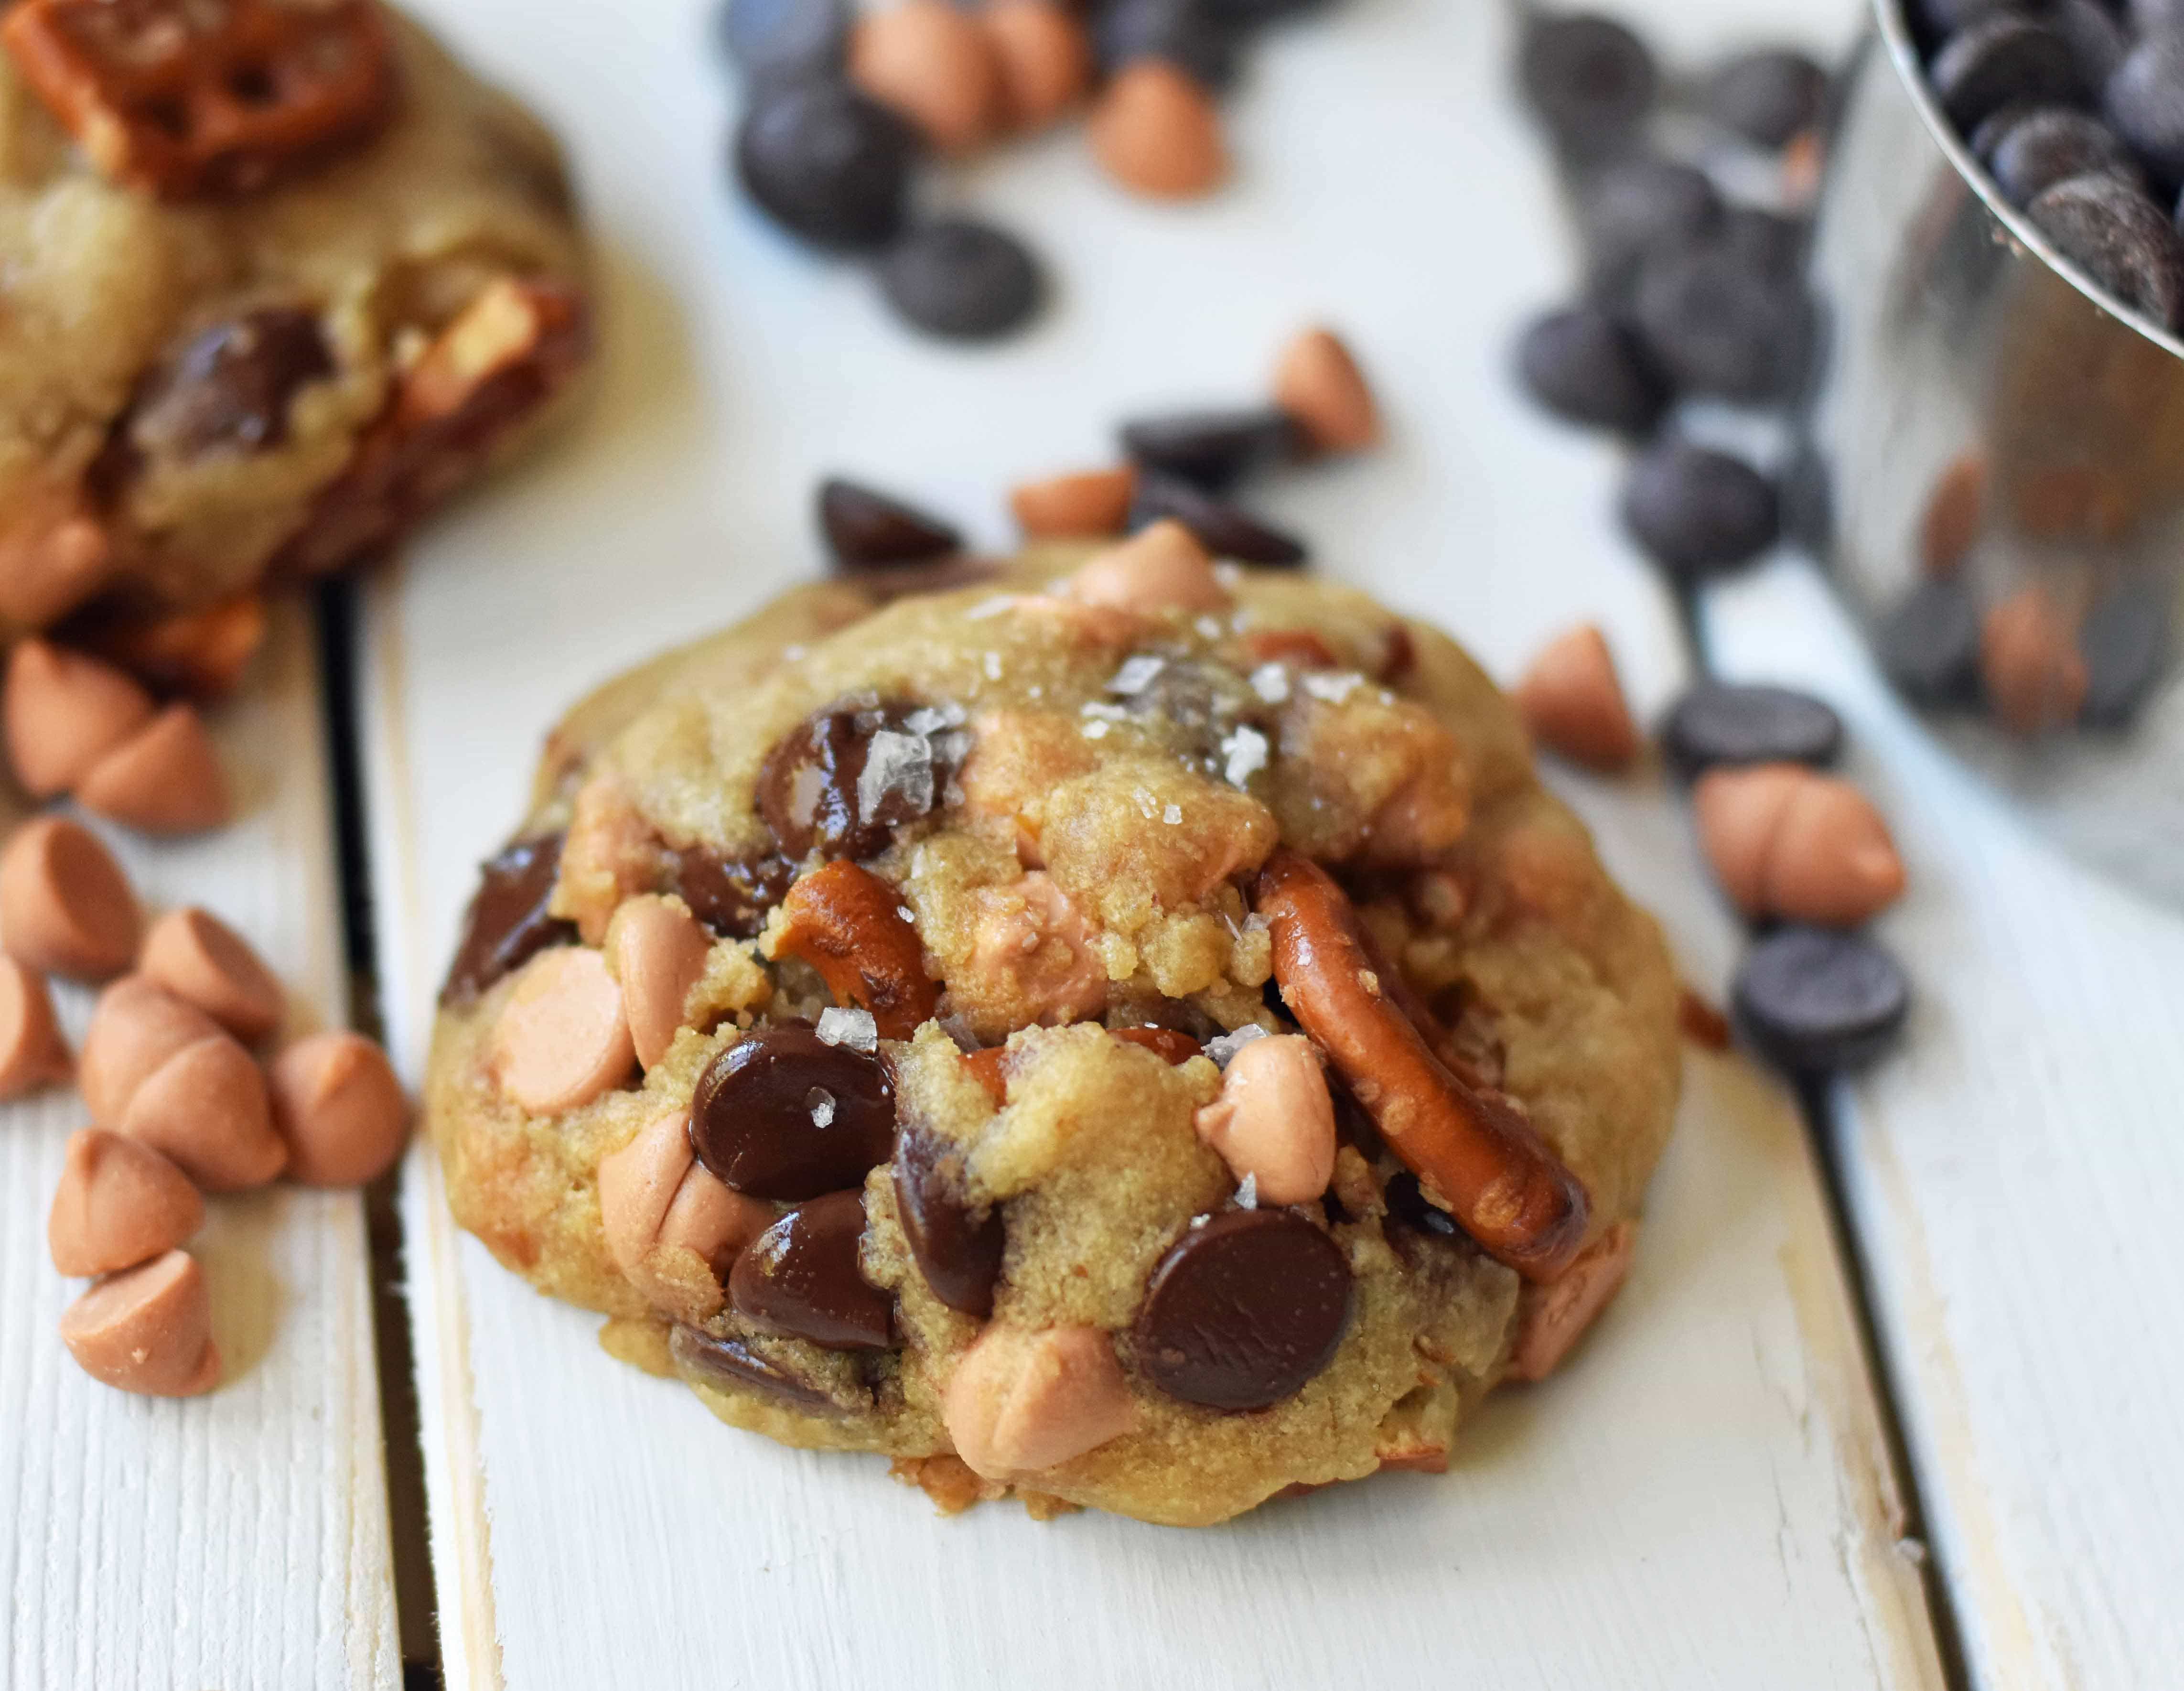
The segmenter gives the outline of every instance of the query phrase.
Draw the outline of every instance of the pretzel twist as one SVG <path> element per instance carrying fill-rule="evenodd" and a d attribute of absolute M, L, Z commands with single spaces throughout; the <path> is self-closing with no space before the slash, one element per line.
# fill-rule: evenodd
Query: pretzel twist
<path fill-rule="evenodd" d="M 872 1013 L 881 1037 L 905 1040 L 937 1012 L 939 988 L 925 972 L 921 944 L 913 925 L 900 912 L 901 896 L 885 881 L 850 861 L 836 859 L 797 880 L 783 901 L 783 924 L 776 944 L 776 955 L 800 957 L 817 970 L 838 1002 L 856 1004 Z"/>

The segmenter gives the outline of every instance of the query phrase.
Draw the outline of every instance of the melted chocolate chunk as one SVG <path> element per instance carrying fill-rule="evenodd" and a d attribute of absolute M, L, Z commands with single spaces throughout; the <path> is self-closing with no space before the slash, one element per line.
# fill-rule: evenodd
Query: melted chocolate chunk
<path fill-rule="evenodd" d="M 912 731 L 908 724 L 918 707 L 895 702 L 839 705 L 816 713 L 773 746 L 760 769 L 755 794 L 758 808 L 789 860 L 800 860 L 815 849 L 827 857 L 868 858 L 885 849 L 894 827 L 929 815 L 950 776 L 952 765 L 931 734 Z"/>
<path fill-rule="evenodd" d="M 1305 1216 L 1286 1209 L 1238 1209 L 1207 1217 L 1185 1232 L 1154 1270 L 1134 1330 L 1139 1366 L 1162 1391 L 1180 1400 L 1226 1411 L 1266 1409 L 1295 1394 L 1330 1363 L 1349 1321 L 1352 1293 L 1351 1275 L 1340 1247 Z"/>
<path fill-rule="evenodd" d="M 816 1198 L 788 1213 L 751 1242 L 738 1258 L 728 1276 L 728 1294 L 737 1314 L 762 1330 L 837 1350 L 887 1348 L 891 1342 L 892 1300 L 863 1280 L 859 1267 L 859 1246 L 866 1220 L 861 1192 L 839 1191 Z"/>
<path fill-rule="evenodd" d="M 753 860 L 728 858 L 708 847 L 694 846 L 670 854 L 670 890 L 681 896 L 694 915 L 719 938 L 749 939 L 760 933 L 768 912 L 783 900 L 796 876 L 794 866 L 777 855 Z"/>
<path fill-rule="evenodd" d="M 870 1169 L 889 1159 L 894 1136 L 895 1097 L 882 1060 L 850 1046 L 825 1044 L 809 1022 L 773 1022 L 721 1052 L 700 1079 L 693 1100 L 690 1135 L 694 1152 L 705 1167 L 735 1191 L 760 1197 L 795 1203 L 861 1184 Z"/>
<path fill-rule="evenodd" d="M 207 329 L 188 341 L 137 398 L 132 432 L 140 447 L 192 460 L 218 449 L 253 454 L 279 444 L 287 438 L 289 402 L 301 388 L 334 373 L 334 362 L 315 313 L 293 308 L 266 308 Z"/>
<path fill-rule="evenodd" d="M 515 842 L 482 866 L 480 885 L 466 912 L 462 940 L 440 996 L 443 1006 L 465 1005 L 546 947 L 574 940 L 575 925 L 549 916 L 547 907 L 556 882 L 563 836 L 557 834 Z"/>
<path fill-rule="evenodd" d="M 959 1151 L 931 1132 L 909 1129 L 900 1136 L 894 1152 L 894 1180 L 899 1219 L 922 1275 L 939 1299 L 952 1309 L 983 1320 L 992 1314 L 995 1286 L 1001 1270 L 1006 1239 L 1003 1219 L 998 1209 L 974 1212 L 963 1193 Z"/>
<path fill-rule="evenodd" d="M 733 1337 L 717 1338 L 696 1327 L 677 1323 L 670 1335 L 670 1352 L 678 1368 L 711 1384 L 760 1392 L 808 1413 L 838 1414 L 842 1406 L 821 1387 L 756 1351 L 746 1341 Z"/>

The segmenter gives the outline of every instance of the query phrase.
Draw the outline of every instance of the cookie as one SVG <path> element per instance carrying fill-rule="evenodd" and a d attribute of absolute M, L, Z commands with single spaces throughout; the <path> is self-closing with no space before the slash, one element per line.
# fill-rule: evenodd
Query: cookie
<path fill-rule="evenodd" d="M 1550 1370 L 1618 1286 L 1679 1091 L 1678 985 L 1658 926 L 1609 882 L 1580 823 L 1539 784 L 1512 706 L 1454 643 L 1351 590 L 1297 575 L 1213 566 L 1178 524 L 1159 524 L 1117 545 L 1039 547 L 972 588 L 905 597 L 835 579 L 608 684 L 554 730 L 514 849 L 489 865 L 444 996 L 427 1078 L 427 1112 L 457 1219 L 541 1291 L 609 1314 L 611 1349 L 681 1376 L 721 1419 L 799 1447 L 883 1452 L 949 1508 L 1012 1487 L 1037 1513 L 1078 1504 L 1178 1526 L 1217 1523 L 1290 1489 L 1446 1464 L 1459 1418 L 1498 1382 Z"/>
<path fill-rule="evenodd" d="M 255 0 L 107 5 L 101 0 L 17 0 L 0 23 L 0 633 L 45 627 L 70 615 L 86 640 L 233 599 L 265 579 L 317 573 L 382 553 L 448 494 L 528 438 L 567 394 L 588 358 L 590 319 L 584 251 L 557 145 L 534 118 L 472 77 L 416 25 L 373 0 L 300 8 Z"/>

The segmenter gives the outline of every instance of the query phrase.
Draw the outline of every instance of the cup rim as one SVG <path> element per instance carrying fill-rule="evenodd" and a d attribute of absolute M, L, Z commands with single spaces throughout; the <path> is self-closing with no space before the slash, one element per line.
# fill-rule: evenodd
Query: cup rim
<path fill-rule="evenodd" d="M 1894 70 L 1933 139 L 1965 185 L 2016 243 L 2120 326 L 2157 344 L 2175 357 L 2184 359 L 2184 338 L 2120 304 L 2056 248 L 2024 212 L 2003 198 L 1997 184 L 1942 110 L 1925 77 L 1923 62 L 1912 36 L 1903 0 L 1872 0 L 1877 31 Z"/>

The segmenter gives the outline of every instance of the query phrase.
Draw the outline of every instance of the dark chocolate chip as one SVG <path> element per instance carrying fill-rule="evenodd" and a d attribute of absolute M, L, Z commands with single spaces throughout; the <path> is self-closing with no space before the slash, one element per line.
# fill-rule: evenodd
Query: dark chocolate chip
<path fill-rule="evenodd" d="M 1334 0 L 1199 0 L 1206 12 L 1212 17 L 1243 29 L 1251 29 L 1329 8 Z"/>
<path fill-rule="evenodd" d="M 2098 94 L 2117 70 L 2131 47 L 2131 38 L 2120 21 L 2100 0 L 2049 0 L 2042 19 L 2068 43 L 2078 67 L 2083 87 Z"/>
<path fill-rule="evenodd" d="M 132 442 L 143 453 L 194 459 L 215 452 L 255 453 L 278 445 L 287 438 L 289 404 L 301 388 L 333 375 L 335 363 L 315 314 L 293 308 L 266 308 L 197 333 L 152 379 L 133 407 Z"/>
<path fill-rule="evenodd" d="M 1351 1276 L 1344 1253 L 1333 1239 L 1303 1215 L 1287 1209 L 1238 1209 L 1199 1219 L 1178 1241 L 1154 1270 L 1134 1329 L 1138 1367 L 1163 1392 L 1183 1401 L 1232 1412 L 1268 1408 L 1292 1396 L 1329 1364 L 1347 1326 L 1352 1297 Z"/>
<path fill-rule="evenodd" d="M 1181 479 L 1208 493 L 1224 493 L 1246 475 L 1298 452 L 1301 443 L 1297 426 L 1285 412 L 1272 406 L 1231 410 L 1196 410 L 1134 420 L 1123 425 L 1119 434 L 1124 452 L 1141 466 Z"/>
<path fill-rule="evenodd" d="M 1140 476 L 1130 516 L 1132 532 L 1166 517 L 1179 521 L 1213 555 L 1270 567 L 1293 568 L 1305 564 L 1309 555 L 1302 543 L 1259 520 L 1240 507 L 1173 477 L 1150 473 Z"/>
<path fill-rule="evenodd" d="M 827 79 L 786 81 L 755 89 L 734 143 L 735 166 L 746 190 L 762 209 L 794 235 L 822 248 L 850 251 L 883 247 L 897 236 L 904 222 L 916 137 L 903 119 L 840 81 Z"/>
<path fill-rule="evenodd" d="M 2184 323 L 2184 242 L 2167 215 L 2137 187 L 2108 174 L 2078 176 L 2048 187 L 2031 203 L 2027 215 L 2059 251 L 2121 304 L 2170 328 Z"/>
<path fill-rule="evenodd" d="M 1629 530 L 1656 562 L 1677 578 L 1696 578 L 1736 568 L 1759 556 L 1774 543 L 1780 528 L 1779 499 L 1772 483 L 1750 466 L 1725 454 L 1671 437 L 1647 449 L 1633 461 L 1621 499 L 1621 516 Z"/>
<path fill-rule="evenodd" d="M 1928 74 L 1937 100 L 1960 131 L 1968 132 L 1990 114 L 2013 100 L 2065 104 L 2082 103 L 2086 91 L 2070 44 L 2055 31 L 2023 16 L 2003 13 L 1974 22 L 1953 35 L 1935 57 Z"/>
<path fill-rule="evenodd" d="M 875 568 L 929 561 L 956 553 L 962 544 L 961 533 L 950 524 L 881 492 L 844 478 L 830 477 L 822 483 L 816 497 L 818 522 L 837 568 Z"/>
<path fill-rule="evenodd" d="M 1875 632 L 1875 652 L 1883 671 L 1905 695 L 1923 704 L 1968 702 L 1976 690 L 1981 634 L 1978 608 L 1969 585 L 1958 577 L 1925 579 L 1879 622 Z"/>
<path fill-rule="evenodd" d="M 892 1154 L 895 1097 L 881 1058 L 845 1045 L 827 1045 L 808 1022 L 793 1020 L 768 1024 L 721 1052 L 701 1076 L 693 1098 L 689 1138 L 699 1161 L 732 1189 L 758 1197 L 794 1203 L 855 1186 Z"/>
<path fill-rule="evenodd" d="M 1656 372 L 1637 335 L 1604 309 L 1591 305 L 1579 305 L 1548 313 L 1527 326 L 1518 348 L 1518 374 L 1528 391 L 1543 407 L 1569 421 L 1638 436 L 1650 433 L 1665 410 L 1672 395 L 1666 382 Z"/>
<path fill-rule="evenodd" d="M 1577 14 L 1557 16 L 1535 14 L 1525 28 L 1521 49 L 1519 80 L 1531 107 L 1557 141 L 1574 153 L 1596 154 L 1613 149 L 1637 131 L 1651 110 L 1658 92 L 1658 73 L 1652 56 L 1641 40 L 1625 26 L 1602 15 Z"/>
<path fill-rule="evenodd" d="M 1909 987 L 1902 968 L 1886 951 L 1852 933 L 1791 926 L 1777 930 L 1755 943 L 1737 971 L 1731 993 L 1737 1019 L 1760 1050 L 1779 1066 L 1798 1072 L 1827 1072 L 1861 1066 L 1880 1055 L 1897 1037 L 1908 1013 Z"/>
<path fill-rule="evenodd" d="M 1992 152 L 2010 128 L 2036 112 L 2066 109 L 2020 101 L 2008 103 L 1981 120 L 1966 137 L 1966 144 L 1982 164 L 1991 163 Z"/>
<path fill-rule="evenodd" d="M 749 1341 L 735 1337 L 716 1337 L 687 1324 L 677 1323 L 670 1335 L 670 1354 L 680 1370 L 712 1384 L 759 1392 L 808 1413 L 839 1414 L 843 1408 L 822 1386 L 799 1375 L 789 1367 L 760 1353 Z"/>
<path fill-rule="evenodd" d="M 862 1279 L 858 1253 L 866 1220 L 862 1192 L 847 1189 L 819 1196 L 785 1214 L 744 1249 L 730 1270 L 727 1286 L 736 1314 L 762 1331 L 838 1350 L 887 1348 L 892 1342 L 892 1299 Z"/>
<path fill-rule="evenodd" d="M 1989 19 L 2006 15 L 2025 15 L 2039 9 L 2039 0 L 1906 0 L 1906 8 L 1914 24 L 1933 37 L 1947 36 Z"/>
<path fill-rule="evenodd" d="M 1660 739 L 1665 755 L 1687 779 L 1713 767 L 1786 762 L 1826 767 L 1838 758 L 1845 739 L 1842 719 L 1827 703 L 1808 694 L 1780 686 L 1702 681 L 1685 692 L 1674 704 L 1663 721 Z"/>
<path fill-rule="evenodd" d="M 1813 306 L 1801 282 L 1724 245 L 1709 244 L 1694 250 L 1658 254 L 1645 264 L 1634 295 L 1633 318 L 1656 365 L 1678 389 L 1756 404 L 1792 397 L 1808 369 L 1814 330 Z"/>
<path fill-rule="evenodd" d="M 2184 29 L 2174 25 L 2146 32 L 2111 75 L 2102 91 L 2102 108 L 2109 123 L 2161 181 L 2172 185 L 2184 181 Z"/>
<path fill-rule="evenodd" d="M 1439 1239 L 1453 1240 L 1462 1236 L 1462 1229 L 1450 1213 L 1431 1203 L 1425 1197 L 1417 1176 L 1407 1170 L 1393 1176 L 1385 1186 L 1384 1197 L 1390 1219 L 1413 1231 Z"/>
<path fill-rule="evenodd" d="M 748 75 L 757 77 L 806 76 L 839 70 L 844 65 L 853 14 L 849 0 L 727 0 L 718 14 L 720 39 L 733 63 Z"/>
<path fill-rule="evenodd" d="M 1811 226 L 1807 220 L 1747 206 L 1729 208 L 1712 240 L 1715 246 L 1752 266 L 1768 278 L 1786 283 L 1801 276 Z"/>
<path fill-rule="evenodd" d="M 1827 72 L 1808 55 L 1787 48 L 1763 48 L 1743 53 L 1723 64 L 1708 79 L 1703 97 L 1705 109 L 1716 122 L 1762 147 L 1778 148 L 1818 123 L 1827 92 Z"/>
<path fill-rule="evenodd" d="M 1037 313 L 1044 296 L 1044 278 L 1032 251 L 1012 233 L 965 217 L 937 220 L 914 229 L 887 251 L 878 270 L 883 293 L 895 311 L 915 327 L 942 338 L 972 342 L 1000 338 L 1022 326 Z"/>
<path fill-rule="evenodd" d="M 2128 725 L 2166 668 L 2177 589 L 2167 578 L 2150 577 L 2112 589 L 2096 600 L 2079 629 L 2079 645 L 2088 671 L 2088 686 L 2080 720 L 2095 727 L 2118 728 Z"/>
<path fill-rule="evenodd" d="M 2143 181 L 2125 144 L 2104 125 L 2087 113 L 2055 106 L 2026 113 L 1993 143 L 1988 161 L 1998 187 L 2011 203 L 2023 208 L 2050 186 L 2079 175 L 2103 172 L 2137 186 Z"/>
<path fill-rule="evenodd" d="M 696 918 L 720 938 L 754 938 L 763 928 L 767 913 L 782 901 L 796 876 L 794 866 L 777 854 L 749 860 L 728 857 L 707 847 L 694 846 L 669 854 L 669 890 L 680 896 Z"/>
<path fill-rule="evenodd" d="M 951 773 L 945 743 L 909 728 L 916 708 L 904 704 L 848 701 L 814 714 L 772 748 L 759 770 L 755 793 L 756 806 L 789 860 L 800 861 L 816 849 L 827 857 L 868 858 L 886 848 L 894 828 L 930 814 Z M 865 779 L 875 749 L 885 760 L 886 779 L 871 783 Z"/>
<path fill-rule="evenodd" d="M 930 1131 L 908 1128 L 899 1136 L 894 1155 L 894 1183 L 898 1218 L 922 1276 L 940 1302 L 956 1311 L 983 1320 L 991 1314 L 1006 1245 L 1005 1223 L 998 1208 L 974 1212 L 964 1194 L 960 1149 Z"/>
<path fill-rule="evenodd" d="M 1591 175 L 1580 192 L 1579 214 L 1586 250 L 1590 288 L 1598 298 L 1619 299 L 1635 282 L 1642 260 L 1655 251 L 1696 244 L 1717 229 L 1723 215 L 1723 203 L 1709 176 L 1693 165 L 1650 153 L 1606 165 Z"/>
<path fill-rule="evenodd" d="M 462 938 L 440 996 L 443 1005 L 458 1006 L 468 1003 L 542 950 L 576 939 L 574 924 L 549 917 L 547 907 L 556 884 L 563 835 L 558 834 L 514 842 L 482 867 L 480 884 L 465 912 Z"/>
<path fill-rule="evenodd" d="M 1172 64 L 1208 88 L 1218 92 L 1232 87 L 1241 67 L 1241 31 L 1205 0 L 1107 0 L 1094 22 L 1094 44 L 1100 69 L 1110 73 L 1139 59 L 1160 59 Z"/>

